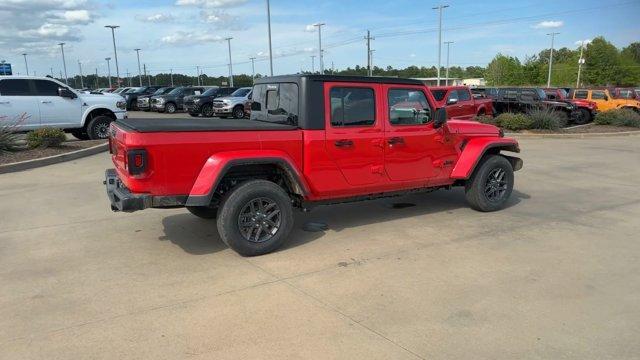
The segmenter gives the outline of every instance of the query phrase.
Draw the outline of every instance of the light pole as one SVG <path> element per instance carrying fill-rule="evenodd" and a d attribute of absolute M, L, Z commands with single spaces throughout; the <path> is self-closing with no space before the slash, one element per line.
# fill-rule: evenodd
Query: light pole
<path fill-rule="evenodd" d="M 79 70 L 80 79 L 81 83 L 81 88 L 84 88 L 83 77 L 82 69 L 82 65 L 80 61 L 81 60 L 78 60 Z"/>
<path fill-rule="evenodd" d="M 442 10 L 445 8 L 449 7 L 449 5 L 440 5 L 436 7 L 431 8 L 434 10 L 438 10 L 439 12 L 439 20 L 438 43 L 438 58 L 437 79 L 437 85 L 440 86 L 441 72 L 441 58 L 442 36 Z"/>
<path fill-rule="evenodd" d="M 64 72 L 65 84 L 69 85 L 68 84 L 68 80 L 66 67 L 66 63 L 64 51 L 64 47 L 65 43 L 63 42 L 62 42 L 58 44 L 61 48 L 63 64 Z"/>
<path fill-rule="evenodd" d="M 118 60 L 117 55 L 116 45 L 115 38 L 115 29 L 120 27 L 117 25 L 106 25 L 105 28 L 110 28 L 112 33 L 113 46 L 114 50 L 114 56 L 116 68 L 116 81 L 119 86 L 120 81 L 119 72 Z"/>
<path fill-rule="evenodd" d="M 579 88 L 580 86 L 580 82 L 581 70 L 582 66 L 585 62 L 585 59 L 583 58 L 584 42 L 585 41 L 581 41 L 580 53 L 580 57 L 578 61 L 578 71 L 577 75 L 576 88 Z"/>
<path fill-rule="evenodd" d="M 171 68 L 170 70 L 170 78 L 171 86 L 174 86 L 173 73 Z"/>
<path fill-rule="evenodd" d="M 554 43 L 555 35 L 559 35 L 559 32 L 553 32 L 546 34 L 551 36 L 551 46 L 549 58 L 549 67 L 548 76 L 547 87 L 551 87 L 551 83 L 552 65 L 553 57 Z"/>
<path fill-rule="evenodd" d="M 98 74 L 98 70 L 99 69 L 95 68 L 95 87 L 96 89 L 99 88 Z"/>
<path fill-rule="evenodd" d="M 23 53 L 22 56 L 23 54 L 25 64 L 26 70 L 27 75 L 29 75 L 29 70 L 27 60 L 27 53 Z"/>
<path fill-rule="evenodd" d="M 449 76 L 449 63 L 450 45 L 454 42 L 452 41 L 448 41 L 444 43 L 447 45 L 446 68 L 445 79 L 445 86 L 448 86 Z"/>
<path fill-rule="evenodd" d="M 229 79 L 230 87 L 232 87 L 234 86 L 233 77 L 232 62 L 231 51 L 231 45 L 230 41 L 234 38 L 230 37 L 228 37 L 224 39 L 227 40 L 228 44 L 229 64 Z"/>
<path fill-rule="evenodd" d="M 137 48 L 133 50 L 135 50 L 137 54 L 137 58 L 139 74 L 139 85 L 142 86 L 142 74 L 140 64 L 140 60 L 139 51 L 142 49 L 138 48 Z"/>
<path fill-rule="evenodd" d="M 110 73 L 110 61 L 111 59 L 112 58 L 108 57 L 104 59 L 107 61 L 108 73 L 108 79 L 109 89 L 113 88 L 112 87 L 112 85 Z"/>
<path fill-rule="evenodd" d="M 199 66 L 196 66 L 197 76 L 197 83 L 199 87 L 201 85 L 200 78 L 200 70 Z"/>
<path fill-rule="evenodd" d="M 311 55 L 311 67 L 312 73 L 315 73 L 315 59 L 316 55 Z"/>
<path fill-rule="evenodd" d="M 254 62 L 256 58 L 257 57 L 250 57 L 251 62 L 252 66 L 252 79 L 255 79 L 255 69 Z"/>
<path fill-rule="evenodd" d="M 270 4 L 269 0 L 266 0 L 267 11 L 268 25 L 268 36 L 269 52 L 270 72 L 270 76 L 273 76 L 273 67 L 272 46 L 271 31 L 270 10 Z"/>
<path fill-rule="evenodd" d="M 323 23 L 317 23 L 312 25 L 318 28 L 319 53 L 319 70 L 320 74 L 324 74 L 324 68 L 323 59 L 322 48 L 321 27 L 327 24 Z"/>

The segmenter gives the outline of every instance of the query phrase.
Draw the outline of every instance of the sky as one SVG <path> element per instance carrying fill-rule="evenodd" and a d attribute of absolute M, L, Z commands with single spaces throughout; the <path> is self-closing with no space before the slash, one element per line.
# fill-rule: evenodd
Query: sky
<path fill-rule="evenodd" d="M 119 25 L 116 36 L 120 76 L 137 75 L 136 48 L 140 48 L 140 58 L 150 73 L 170 72 L 195 75 L 198 65 L 209 76 L 228 75 L 228 51 L 226 38 L 231 37 L 233 73 L 252 74 L 250 57 L 255 57 L 255 73 L 267 74 L 269 70 L 266 0 L 1 0 L 0 5 L 0 59 L 12 63 L 15 73 L 25 74 L 23 53 L 27 53 L 30 74 L 45 75 L 52 70 L 58 76 L 63 67 L 59 43 L 64 42 L 68 76 L 78 75 L 80 62 L 85 73 L 98 71 L 102 76 L 107 74 L 106 57 L 114 58 L 111 31 L 104 25 Z M 313 54 L 318 69 L 318 30 L 312 25 L 321 21 L 325 68 L 341 69 L 357 65 L 366 66 L 366 30 L 371 30 L 374 65 L 383 67 L 436 66 L 438 61 L 438 20 L 437 1 L 421 0 L 271 0 L 271 20 L 275 75 L 311 70 Z M 442 3 L 450 6 L 443 10 L 443 41 L 450 41 L 450 65 L 455 66 L 486 65 L 498 52 L 523 59 L 550 46 L 549 32 L 557 32 L 555 47 L 578 48 L 577 42 L 603 36 L 620 48 L 640 39 L 640 0 L 562 0 L 506 1 L 449 0 Z M 446 61 L 446 46 L 442 46 L 442 66 Z M 111 59 L 111 73 L 115 76 L 115 62 Z"/>

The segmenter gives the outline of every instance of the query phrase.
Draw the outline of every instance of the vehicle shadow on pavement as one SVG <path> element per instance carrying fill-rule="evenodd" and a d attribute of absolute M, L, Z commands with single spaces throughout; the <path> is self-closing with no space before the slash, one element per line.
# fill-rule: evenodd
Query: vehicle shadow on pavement
<path fill-rule="evenodd" d="M 288 249 L 308 243 L 324 236 L 325 231 L 304 231 L 305 223 L 314 222 L 328 224 L 328 229 L 338 232 L 349 228 L 413 217 L 429 215 L 468 207 L 462 188 L 448 191 L 442 190 L 426 194 L 415 194 L 377 200 L 317 207 L 309 213 L 295 212 L 295 226 L 289 240 L 280 250 Z M 173 215 L 163 218 L 162 222 L 165 235 L 158 239 L 162 241 L 170 241 L 188 253 L 195 255 L 211 254 L 228 248 L 219 237 L 215 220 L 207 220 L 199 218 L 185 211 L 185 213 Z M 524 199 L 531 198 L 527 194 L 514 190 L 510 199 L 503 211 L 518 204 Z"/>

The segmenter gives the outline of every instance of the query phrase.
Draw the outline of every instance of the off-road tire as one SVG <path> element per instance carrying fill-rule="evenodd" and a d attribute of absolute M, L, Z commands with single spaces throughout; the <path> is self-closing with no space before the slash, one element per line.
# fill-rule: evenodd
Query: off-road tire
<path fill-rule="evenodd" d="M 570 114 L 567 113 L 567 112 L 560 110 L 555 110 L 554 112 L 563 123 L 565 123 L 560 126 L 567 126 L 571 121 L 572 120 Z"/>
<path fill-rule="evenodd" d="M 239 185 L 229 192 L 223 200 L 218 211 L 217 226 L 222 241 L 242 256 L 255 256 L 269 253 L 279 248 L 287 239 L 293 227 L 293 212 L 291 199 L 283 188 L 272 182 L 264 180 L 250 180 Z M 267 240 L 260 242 L 249 241 L 240 231 L 240 214 L 255 199 L 266 199 L 276 204 L 279 211 L 279 225 L 274 233 Z M 253 233 L 249 233 L 250 238 Z"/>
<path fill-rule="evenodd" d="M 581 108 L 577 110 L 580 112 L 580 116 L 576 119 L 575 118 L 574 123 L 577 125 L 581 125 L 586 124 L 592 121 L 592 116 L 591 112 L 587 109 L 583 108 Z"/>
<path fill-rule="evenodd" d="M 88 124 L 86 130 L 89 139 L 94 140 L 103 139 L 107 139 L 109 135 L 109 128 L 110 124 L 113 120 L 113 118 L 106 116 L 95 116 Z"/>
<path fill-rule="evenodd" d="M 177 106 L 173 103 L 170 102 L 165 105 L 165 109 L 164 109 L 166 113 L 172 114 L 176 112 L 177 110 Z"/>
<path fill-rule="evenodd" d="M 505 157 L 498 155 L 488 155 L 483 157 L 471 176 L 467 181 L 465 187 L 465 192 L 466 200 L 473 209 L 484 212 L 489 212 L 499 210 L 503 208 L 508 200 L 513 189 L 514 181 L 514 177 L 512 165 Z M 494 171 L 499 173 L 500 169 L 503 173 L 503 178 L 505 182 L 504 193 L 498 199 L 492 199 L 486 194 L 492 190 L 486 190 L 490 187 Z"/>
<path fill-rule="evenodd" d="M 187 210 L 192 214 L 198 217 L 205 219 L 215 219 L 217 216 L 218 208 L 216 207 L 196 206 L 186 206 Z"/>
<path fill-rule="evenodd" d="M 240 119 L 244 118 L 244 108 L 242 105 L 238 105 L 234 107 L 232 113 L 233 118 Z"/>
<path fill-rule="evenodd" d="M 213 117 L 214 115 L 213 108 L 212 104 L 203 104 L 201 108 L 201 112 L 204 118 L 205 117 Z"/>
<path fill-rule="evenodd" d="M 90 140 L 89 136 L 86 132 L 84 128 L 80 129 L 72 130 L 70 133 L 75 137 L 80 140 Z"/>

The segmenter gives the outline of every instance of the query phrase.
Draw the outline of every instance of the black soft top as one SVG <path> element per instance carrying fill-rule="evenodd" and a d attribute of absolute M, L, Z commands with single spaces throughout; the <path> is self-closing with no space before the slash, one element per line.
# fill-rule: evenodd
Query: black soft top
<path fill-rule="evenodd" d="M 127 119 L 117 120 L 116 124 L 123 129 L 142 133 L 153 132 L 192 132 L 215 131 L 257 131 L 280 130 L 296 130 L 295 126 L 284 124 L 255 121 L 244 119 L 228 119 L 206 118 L 129 118 Z"/>

